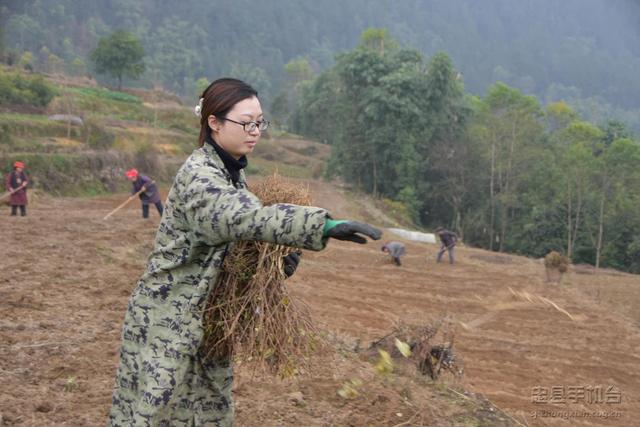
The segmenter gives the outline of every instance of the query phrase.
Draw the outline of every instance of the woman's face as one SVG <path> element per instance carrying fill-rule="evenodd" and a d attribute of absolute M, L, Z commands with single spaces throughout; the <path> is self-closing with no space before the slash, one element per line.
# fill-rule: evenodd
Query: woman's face
<path fill-rule="evenodd" d="M 217 144 L 228 153 L 237 159 L 252 152 L 261 135 L 261 131 L 257 128 L 251 132 L 245 132 L 243 125 L 237 123 L 258 122 L 264 120 L 260 103 L 257 97 L 252 97 L 238 102 L 224 117 L 229 120 L 219 119 L 214 116 L 209 116 L 208 121 L 209 125 L 212 130 L 212 137 Z"/>

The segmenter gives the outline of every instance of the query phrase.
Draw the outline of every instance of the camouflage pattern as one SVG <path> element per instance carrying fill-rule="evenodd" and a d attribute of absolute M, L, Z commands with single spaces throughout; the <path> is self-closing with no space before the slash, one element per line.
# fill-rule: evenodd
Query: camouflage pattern
<path fill-rule="evenodd" d="M 283 204 L 263 207 L 257 198 L 247 190 L 244 173 L 235 187 L 219 156 L 210 145 L 195 150 L 178 172 L 168 197 L 166 206 L 146 269 L 131 297 L 124 321 L 120 359 L 108 425 L 115 426 L 233 426 L 233 405 L 231 397 L 232 367 L 228 360 L 205 360 L 199 350 L 203 336 L 202 311 L 226 255 L 232 248 L 233 242 L 241 240 L 257 240 L 314 250 L 322 250 L 327 242 L 322 236 L 324 224 L 328 214 L 324 209 Z"/>

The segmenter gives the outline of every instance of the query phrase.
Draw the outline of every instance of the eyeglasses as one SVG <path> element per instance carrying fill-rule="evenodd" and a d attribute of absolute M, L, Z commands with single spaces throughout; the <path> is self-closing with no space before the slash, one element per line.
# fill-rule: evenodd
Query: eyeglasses
<path fill-rule="evenodd" d="M 220 117 L 219 119 L 228 121 L 237 124 L 242 125 L 245 132 L 250 133 L 255 132 L 256 129 L 260 130 L 261 132 L 266 130 L 269 126 L 270 122 L 265 120 L 257 122 L 252 121 L 246 122 L 240 122 L 224 117 Z"/>

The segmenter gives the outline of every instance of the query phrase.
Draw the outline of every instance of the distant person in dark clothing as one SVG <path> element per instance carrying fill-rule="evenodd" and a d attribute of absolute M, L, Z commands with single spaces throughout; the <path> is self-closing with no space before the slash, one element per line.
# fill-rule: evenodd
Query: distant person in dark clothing
<path fill-rule="evenodd" d="M 17 161 L 14 164 L 14 170 L 7 175 L 6 180 L 6 190 L 13 193 L 10 196 L 11 215 L 16 217 L 18 208 L 20 209 L 21 216 L 26 216 L 27 194 L 28 179 L 24 171 L 25 166 L 23 162 Z"/>
<path fill-rule="evenodd" d="M 144 188 L 144 190 L 138 195 L 142 203 L 142 214 L 143 218 L 149 218 L 149 205 L 153 203 L 156 207 L 160 216 L 162 217 L 163 211 L 163 207 L 158 189 L 154 181 L 150 177 L 141 174 L 135 169 L 129 169 L 125 174 L 128 179 L 132 182 L 132 190 L 131 194 L 134 195 Z"/>
<path fill-rule="evenodd" d="M 400 257 L 406 253 L 405 246 L 400 242 L 395 241 L 391 241 L 382 246 L 381 251 L 388 253 L 392 257 L 394 261 L 397 266 L 401 266 Z"/>
<path fill-rule="evenodd" d="M 450 264 L 453 264 L 455 260 L 454 248 L 457 243 L 458 239 L 457 235 L 453 232 L 445 229 L 441 227 L 437 227 L 435 232 L 439 237 L 441 241 L 442 245 L 437 255 L 437 262 L 439 263 L 445 251 L 448 251 L 449 258 Z"/>

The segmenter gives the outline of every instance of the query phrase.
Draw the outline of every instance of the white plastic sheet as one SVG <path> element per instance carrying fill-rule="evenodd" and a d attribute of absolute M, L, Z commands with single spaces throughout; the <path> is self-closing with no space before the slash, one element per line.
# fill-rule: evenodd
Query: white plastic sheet
<path fill-rule="evenodd" d="M 436 242 L 436 236 L 432 233 L 426 233 L 415 231 L 406 230 L 397 228 L 388 228 L 387 230 L 405 239 L 415 241 L 428 243 L 435 244 Z"/>

